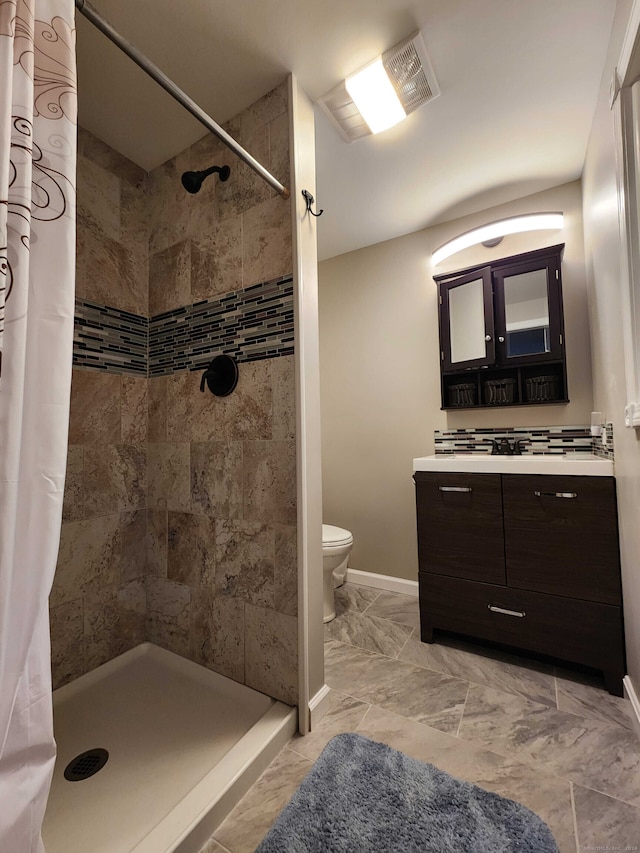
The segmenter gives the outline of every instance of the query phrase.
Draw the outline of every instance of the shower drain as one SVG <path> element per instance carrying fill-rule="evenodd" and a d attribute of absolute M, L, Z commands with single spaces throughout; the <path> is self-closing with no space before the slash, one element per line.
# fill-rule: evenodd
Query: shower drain
<path fill-rule="evenodd" d="M 107 750 L 100 748 L 95 748 L 84 752 L 75 757 L 67 766 L 64 771 L 64 777 L 69 781 L 80 781 L 89 778 L 103 768 L 108 761 L 109 755 Z"/>

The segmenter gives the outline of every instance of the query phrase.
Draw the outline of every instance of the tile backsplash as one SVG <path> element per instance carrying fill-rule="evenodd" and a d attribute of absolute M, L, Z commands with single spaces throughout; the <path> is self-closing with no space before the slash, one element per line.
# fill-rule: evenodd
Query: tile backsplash
<path fill-rule="evenodd" d="M 613 459 L 613 428 L 610 422 L 607 426 L 607 440 L 605 445 L 598 439 L 592 438 L 589 425 L 567 426 L 549 426 L 498 428 L 470 428 L 446 430 L 435 430 L 435 454 L 460 453 L 468 453 L 491 454 L 492 441 L 507 438 L 510 442 L 522 441 L 523 452 L 531 454 L 562 454 L 572 452 L 591 453 Z"/>

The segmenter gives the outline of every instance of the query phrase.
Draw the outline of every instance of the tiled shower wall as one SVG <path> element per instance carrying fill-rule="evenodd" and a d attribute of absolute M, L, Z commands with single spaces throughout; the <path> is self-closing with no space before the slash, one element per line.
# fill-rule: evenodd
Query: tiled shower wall
<path fill-rule="evenodd" d="M 123 309 L 158 326 L 159 314 L 202 317 L 199 302 L 230 307 L 224 318 L 244 334 L 238 386 L 232 395 L 222 399 L 199 391 L 200 373 L 185 370 L 184 352 L 162 362 L 162 375 L 140 376 L 137 362 L 124 363 L 118 353 L 120 331 L 81 332 L 78 318 L 75 364 L 92 365 L 91 338 L 99 338 L 96 370 L 74 369 L 69 466 L 60 559 L 52 596 L 52 641 L 55 683 L 70 680 L 146 638 L 285 701 L 296 702 L 297 640 L 295 409 L 290 276 L 292 265 L 290 206 L 212 137 L 207 137 L 147 176 L 83 132 L 79 176 L 79 314 L 100 326 L 100 305 Z M 288 180 L 289 142 L 287 91 L 285 83 L 229 123 L 228 130 L 286 184 Z M 209 177 L 198 196 L 189 196 L 180 185 L 180 173 L 214 164 L 232 166 L 228 183 Z M 247 292 L 257 283 L 256 293 L 269 303 L 247 321 Z M 210 337 L 219 345 L 219 310 L 211 313 Z M 253 323 L 268 329 L 251 336 Z"/>

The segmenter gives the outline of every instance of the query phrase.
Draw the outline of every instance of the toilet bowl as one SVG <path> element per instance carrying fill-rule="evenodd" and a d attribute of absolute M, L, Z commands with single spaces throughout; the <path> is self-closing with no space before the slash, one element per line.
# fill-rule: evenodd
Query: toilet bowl
<path fill-rule="evenodd" d="M 332 525 L 322 524 L 323 595 L 323 622 L 328 622 L 335 618 L 334 586 L 338 586 L 344 581 L 349 555 L 353 545 L 353 537 L 350 531 Z"/>

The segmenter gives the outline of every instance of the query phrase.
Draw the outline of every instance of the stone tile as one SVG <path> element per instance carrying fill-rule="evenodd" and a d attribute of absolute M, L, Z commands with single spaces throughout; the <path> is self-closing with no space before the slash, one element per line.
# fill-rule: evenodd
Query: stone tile
<path fill-rule="evenodd" d="M 120 237 L 120 180 L 112 172 L 93 161 L 86 156 L 80 155 L 77 159 L 77 204 L 79 213 L 82 218 L 89 220 L 109 238 L 117 241 Z"/>
<path fill-rule="evenodd" d="M 254 521 L 275 522 L 292 525 L 296 525 L 296 465 L 295 442 L 273 441 L 245 441 L 244 445 L 243 474 L 243 513 L 245 519 Z"/>
<path fill-rule="evenodd" d="M 124 444 L 140 444 L 147 441 L 148 406 L 148 381 L 146 377 L 138 377 L 122 375 L 121 380 L 121 437 L 120 441 Z"/>
<path fill-rule="evenodd" d="M 167 377 L 167 436 L 169 441 L 208 441 L 217 437 L 216 424 L 218 398 L 209 393 L 200 393 L 200 372 L 180 372 Z"/>
<path fill-rule="evenodd" d="M 479 744 L 503 755 L 510 755 L 523 762 L 640 807 L 640 745 L 634 733 L 622 727 L 604 723 L 559 710 L 493 689 L 471 684 L 459 732 L 459 738 Z"/>
<path fill-rule="evenodd" d="M 105 588 L 88 592 L 84 598 L 84 634 L 86 666 L 89 671 L 145 641 L 146 591 L 144 579 L 137 579 L 119 588 Z"/>
<path fill-rule="evenodd" d="M 296 526 L 275 525 L 275 556 L 274 579 L 274 608 L 278 611 L 293 616 L 297 616 L 298 582 L 297 530 Z"/>
<path fill-rule="evenodd" d="M 410 639 L 399 655 L 400 659 L 423 667 L 521 696 L 552 707 L 557 704 L 552 666 L 497 650 L 490 649 L 456 638 L 452 638 L 429 644 L 421 642 L 417 632 Z"/>
<path fill-rule="evenodd" d="M 287 356 L 268 360 L 271 368 L 271 378 L 273 401 L 273 439 L 278 440 L 295 440 L 296 434 L 295 376 L 295 369 L 294 356 Z"/>
<path fill-rule="evenodd" d="M 214 520 L 206 516 L 189 513 L 168 512 L 168 538 L 167 575 L 168 579 L 193 587 L 213 583 L 215 578 L 215 553 L 216 533 Z"/>
<path fill-rule="evenodd" d="M 132 247 L 123 245 L 120 241 L 107 235 L 94 224 L 80 215 L 78 219 L 78 226 L 83 232 L 84 287 L 82 295 L 89 300 L 143 316 L 147 315 L 147 283 L 148 279 L 147 256 L 144 247 Z"/>
<path fill-rule="evenodd" d="M 85 517 L 84 498 L 84 448 L 80 445 L 68 445 L 62 517 L 63 522 L 79 520 Z"/>
<path fill-rule="evenodd" d="M 121 542 L 120 515 L 116 513 L 101 517 L 67 523 L 62 525 L 57 567 L 50 599 L 51 607 L 73 600 L 97 587 L 115 587 L 119 581 L 121 568 Z"/>
<path fill-rule="evenodd" d="M 414 597 L 392 593 L 382 592 L 366 610 L 367 616 L 376 616 L 414 628 L 419 635 L 420 621 L 418 599 Z"/>
<path fill-rule="evenodd" d="M 303 737 L 297 734 L 289 741 L 289 747 L 297 752 L 313 761 L 317 759 L 324 748 L 332 737 L 343 732 L 355 732 L 369 709 L 370 705 L 338 692 L 333 689 L 329 695 L 329 708 L 319 723 L 310 733 Z"/>
<path fill-rule="evenodd" d="M 146 500 L 147 468 L 146 447 L 142 445 L 87 445 L 84 454 L 84 497 L 86 516 L 107 514 L 115 511 L 139 509 L 145 506 Z"/>
<path fill-rule="evenodd" d="M 283 82 L 252 104 L 239 115 L 240 123 L 240 131 L 244 138 L 258 128 L 270 123 L 279 118 L 288 118 L 288 83 L 286 77 Z"/>
<path fill-rule="evenodd" d="M 292 230 L 290 200 L 283 200 L 280 195 L 253 206 L 243 214 L 243 286 L 246 287 L 257 282 L 266 281 L 290 273 L 292 269 Z"/>
<path fill-rule="evenodd" d="M 266 608 L 245 603 L 245 683 L 249 686 L 291 705 L 295 705 L 297 700 L 297 619 Z"/>
<path fill-rule="evenodd" d="M 611 695 L 606 690 L 601 679 L 593 678 L 580 673 L 556 668 L 557 701 L 559 709 L 583 716 L 609 723 L 615 723 L 633 731 L 632 707 L 629 699 Z"/>
<path fill-rule="evenodd" d="M 149 262 L 149 313 L 151 317 L 191 303 L 190 286 L 191 263 L 190 242 L 184 239 L 151 255 Z"/>
<path fill-rule="evenodd" d="M 359 733 L 376 741 L 384 743 L 416 759 L 432 764 L 457 778 L 471 783 L 521 803 L 535 812 L 549 825 L 561 853 L 576 853 L 569 783 L 549 773 L 533 770 L 525 764 L 463 742 L 449 734 L 444 733 L 376 707 L 372 706 L 357 729 Z"/>
<path fill-rule="evenodd" d="M 150 443 L 148 447 L 148 506 L 153 509 L 169 509 L 177 511 L 189 512 L 191 508 L 190 493 L 190 445 L 186 443 Z"/>
<path fill-rule="evenodd" d="M 270 141 L 270 172 L 285 186 L 290 188 L 290 152 L 289 148 L 290 142 L 289 114 L 286 112 L 272 120 L 269 125 Z"/>
<path fill-rule="evenodd" d="M 194 660 L 206 667 L 241 683 L 245 683 L 245 635 L 244 602 L 230 597 L 218 597 L 213 589 L 200 589 L 193 599 L 192 608 L 191 647 Z"/>
<path fill-rule="evenodd" d="M 380 594 L 380 590 L 347 582 L 334 590 L 336 610 L 336 614 L 340 615 L 350 611 L 363 612 L 367 610 Z"/>
<path fill-rule="evenodd" d="M 268 198 L 270 194 L 269 185 L 258 175 L 232 152 L 228 152 L 225 158 L 231 170 L 229 180 L 223 183 L 218 182 L 215 188 L 219 222 L 245 213 Z M 268 162 L 269 152 L 269 140 L 268 127 L 264 125 L 249 130 L 244 134 L 232 134 L 255 159 L 262 163 Z"/>
<path fill-rule="evenodd" d="M 271 359 L 239 364 L 239 375 L 237 387 L 232 394 L 223 398 L 210 398 L 216 401 L 216 438 L 221 439 L 271 439 L 273 431 L 273 404 L 271 384 Z"/>
<path fill-rule="evenodd" d="M 230 596 L 263 607 L 274 608 L 274 583 L 275 533 L 272 526 L 238 520 L 215 519 L 215 562 L 216 590 L 220 596 Z"/>
<path fill-rule="evenodd" d="M 167 576 L 168 525 L 168 514 L 166 510 L 147 510 L 147 560 L 148 574 L 152 576 L 163 577 Z"/>
<path fill-rule="evenodd" d="M 241 442 L 218 442 L 196 442 L 191 445 L 191 465 L 190 470 L 191 498 L 194 511 L 218 518 L 242 518 L 242 469 L 243 450 Z"/>
<path fill-rule="evenodd" d="M 150 172 L 148 178 L 150 206 L 150 225 L 149 244 L 150 252 L 154 253 L 166 249 L 187 237 L 189 228 L 191 197 L 184 189 L 181 183 L 181 176 L 184 171 L 190 170 L 190 151 L 186 150 Z M 150 314 L 154 313 L 150 308 Z"/>
<path fill-rule="evenodd" d="M 116 444 L 120 442 L 121 430 L 121 376 L 104 372 L 90 371 L 75 368 L 73 372 L 70 407 L 69 444 Z"/>
<path fill-rule="evenodd" d="M 51 663 L 52 667 L 52 684 L 54 690 L 85 673 L 83 640 L 84 636 L 82 599 L 78 598 L 50 608 Z"/>
<path fill-rule="evenodd" d="M 293 751 L 285 748 L 278 755 L 247 793 L 234 808 L 214 833 L 214 839 L 233 853 L 253 853 L 259 843 L 266 834 L 277 816 L 287 803 L 311 768 L 312 762 Z"/>
<path fill-rule="evenodd" d="M 185 657 L 189 657 L 190 641 L 191 591 L 189 587 L 163 578 L 149 577 L 147 581 L 147 640 Z"/>
<path fill-rule="evenodd" d="M 121 583 L 126 583 L 135 579 L 145 576 L 147 571 L 147 510 L 121 513 L 120 519 L 121 533 Z"/>
<path fill-rule="evenodd" d="M 143 169 L 135 164 L 84 128 L 78 125 L 78 151 L 94 165 L 100 167 L 115 176 L 135 186 L 139 185 L 144 181 L 146 174 Z"/>
<path fill-rule="evenodd" d="M 148 381 L 148 440 L 151 442 L 165 442 L 167 439 L 167 389 L 168 377 L 163 376 L 161 377 L 150 377 Z"/>
<path fill-rule="evenodd" d="M 455 734 L 459 725 L 469 685 L 464 681 L 428 671 L 376 654 L 337 643 L 325 646 L 325 681 L 332 688 L 365 702 L 376 705 L 437 729 Z"/>
<path fill-rule="evenodd" d="M 391 657 L 396 657 L 405 645 L 412 631 L 409 627 L 375 617 L 370 617 L 355 610 L 347 610 L 325 625 L 325 639 L 332 639 Z"/>
<path fill-rule="evenodd" d="M 205 232 L 203 226 L 198 227 L 201 233 L 194 232 L 191 245 L 191 301 L 194 302 L 241 289 L 242 285 L 242 218 L 238 215 L 216 222 L 212 228 Z"/>
<path fill-rule="evenodd" d="M 573 790 L 577 826 L 578 850 L 631 851 L 640 849 L 640 810 L 621 801 L 575 784 Z"/>

